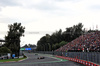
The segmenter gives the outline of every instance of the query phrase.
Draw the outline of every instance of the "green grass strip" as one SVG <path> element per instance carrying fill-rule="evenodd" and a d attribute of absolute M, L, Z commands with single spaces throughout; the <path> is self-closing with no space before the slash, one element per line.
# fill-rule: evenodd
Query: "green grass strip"
<path fill-rule="evenodd" d="M 0 60 L 0 62 L 5 62 L 16 61 L 16 62 L 27 58 L 18 58 L 16 59 L 8 59 Z"/>

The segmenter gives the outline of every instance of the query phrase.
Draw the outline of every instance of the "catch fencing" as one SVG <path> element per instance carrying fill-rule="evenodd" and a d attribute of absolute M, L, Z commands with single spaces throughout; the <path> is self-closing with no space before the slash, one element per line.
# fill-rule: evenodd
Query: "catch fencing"
<path fill-rule="evenodd" d="M 100 52 L 63 52 L 49 51 L 36 51 L 33 53 L 39 53 L 46 54 L 50 54 L 55 55 L 68 57 L 73 58 L 84 60 L 92 62 L 99 64 L 100 64 Z"/>
<path fill-rule="evenodd" d="M 80 59 L 93 62 L 99 64 L 100 64 L 100 52 L 68 52 L 67 56 L 68 54 L 68 57 Z"/>

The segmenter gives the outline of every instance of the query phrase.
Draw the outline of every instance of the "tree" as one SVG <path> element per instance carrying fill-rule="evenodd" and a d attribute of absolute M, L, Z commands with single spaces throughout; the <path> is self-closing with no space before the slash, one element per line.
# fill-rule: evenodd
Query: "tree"
<path fill-rule="evenodd" d="M 0 53 L 11 53 L 11 50 L 6 47 L 1 47 L 0 49 Z"/>
<path fill-rule="evenodd" d="M 35 47 L 37 46 L 34 44 L 24 44 L 26 45 L 22 46 L 22 48 L 26 48 Z"/>
<path fill-rule="evenodd" d="M 64 41 L 62 41 L 59 43 L 60 47 L 66 45 L 68 43 Z"/>
<path fill-rule="evenodd" d="M 82 28 L 83 28 L 83 26 L 82 23 L 79 23 L 80 24 L 74 25 L 71 27 L 66 28 L 66 30 L 63 33 L 61 29 L 59 31 L 57 31 L 50 35 L 47 34 L 46 36 L 44 36 L 37 42 L 37 49 L 38 51 L 42 51 L 45 50 L 45 51 L 48 51 L 49 50 L 49 51 L 55 50 L 55 48 L 57 49 L 58 48 L 64 45 L 64 44 L 68 44 L 66 42 L 70 42 L 78 37 L 84 33 L 84 30 Z M 66 41 L 64 42 L 64 41 Z M 61 43 L 60 42 L 61 42 Z M 60 45 L 59 45 L 60 44 Z"/>
<path fill-rule="evenodd" d="M 5 46 L 7 47 L 13 52 L 11 53 L 15 53 L 18 57 L 19 56 L 20 46 L 20 37 L 23 36 L 24 36 L 25 28 L 26 27 L 21 26 L 21 23 L 16 23 L 8 25 L 9 30 L 7 36 L 5 36 L 5 41 L 6 39 Z"/>
<path fill-rule="evenodd" d="M 28 45 L 26 44 L 21 48 L 28 48 Z"/>
<path fill-rule="evenodd" d="M 36 45 L 34 44 L 28 44 L 28 47 L 36 47 Z"/>

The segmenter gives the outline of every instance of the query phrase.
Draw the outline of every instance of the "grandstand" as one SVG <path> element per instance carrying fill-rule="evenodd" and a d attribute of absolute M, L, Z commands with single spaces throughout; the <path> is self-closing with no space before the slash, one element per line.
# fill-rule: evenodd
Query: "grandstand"
<path fill-rule="evenodd" d="M 83 52 L 81 51 L 86 52 L 100 52 L 100 31 L 95 31 L 97 32 L 93 32 L 82 35 L 74 40 L 70 42 L 56 50 L 54 51 L 64 51 L 62 52 L 68 51 L 72 51 Z"/>

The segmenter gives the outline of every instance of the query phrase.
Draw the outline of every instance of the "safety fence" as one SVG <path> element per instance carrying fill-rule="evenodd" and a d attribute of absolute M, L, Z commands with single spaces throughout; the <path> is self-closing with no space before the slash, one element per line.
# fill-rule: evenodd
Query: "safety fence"
<path fill-rule="evenodd" d="M 20 57 L 18 58 L 23 57 L 23 52 L 20 52 L 19 55 L 19 57 L 17 53 L 0 53 L 0 59 L 7 59 L 16 58 Z"/>
<path fill-rule="evenodd" d="M 84 60 L 93 62 L 99 64 L 100 64 L 100 52 L 68 52 L 67 55 L 67 57 L 75 58 Z"/>
<path fill-rule="evenodd" d="M 93 62 L 100 65 L 100 52 L 64 52 L 50 51 L 35 51 L 35 53 L 39 53 L 48 54 L 56 55 L 66 57 L 79 59 L 87 61 Z"/>

